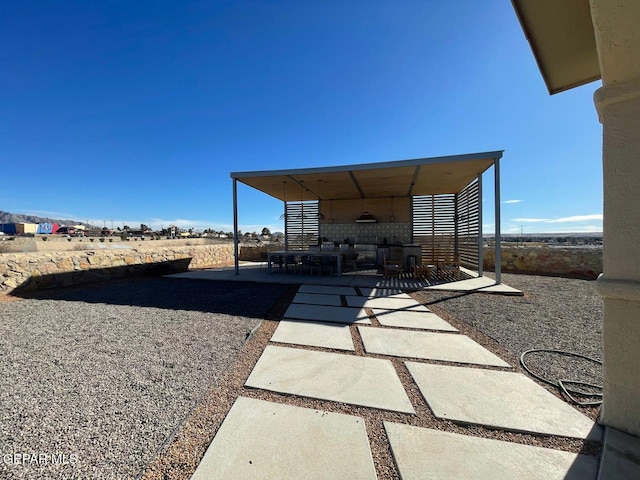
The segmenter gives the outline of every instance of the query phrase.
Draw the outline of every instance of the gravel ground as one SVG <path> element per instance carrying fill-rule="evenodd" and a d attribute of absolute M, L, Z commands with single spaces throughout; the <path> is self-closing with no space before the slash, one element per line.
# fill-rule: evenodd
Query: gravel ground
<path fill-rule="evenodd" d="M 522 291 L 525 296 L 513 297 L 497 295 L 465 295 L 432 291 L 417 292 L 412 295 L 444 318 L 460 321 L 495 341 L 512 355 L 509 361 L 518 363 L 521 353 L 533 349 L 548 349 L 572 352 L 602 361 L 602 332 L 603 302 L 596 292 L 594 281 L 529 275 L 502 274 L 503 282 Z M 602 366 L 586 360 L 553 353 L 531 353 L 526 358 L 527 364 L 533 372 L 555 382 L 560 378 L 602 385 Z M 579 400 L 588 401 L 598 398 L 582 396 Z"/>
<path fill-rule="evenodd" d="M 460 425 L 450 421 L 435 418 L 403 363 L 406 359 L 366 354 L 356 326 L 350 327 L 356 350 L 352 353 L 341 351 L 337 353 L 390 359 L 416 411 L 416 416 L 247 388 L 244 383 L 278 325 L 277 321 L 265 321 L 245 346 L 242 354 L 217 386 L 211 389 L 179 430 L 174 439 L 150 465 L 142 480 L 188 479 L 195 469 L 234 401 L 239 395 L 308 408 L 354 415 L 364 418 L 378 478 L 383 479 L 398 478 L 399 474 L 393 460 L 383 425 L 385 420 L 479 437 L 488 438 L 590 455 L 599 455 L 600 447 L 598 443 L 554 436 L 526 434 L 490 429 L 473 425 Z M 594 290 L 594 282 L 559 278 L 511 275 L 503 275 L 504 282 L 526 292 L 523 297 L 480 294 L 466 295 L 432 292 L 417 292 L 412 294 L 466 334 L 513 365 L 513 371 L 522 371 L 517 362 L 521 351 L 533 348 L 561 348 L 599 357 L 601 349 L 601 329 L 602 305 Z M 549 374 L 555 372 L 563 378 L 572 378 L 574 367 L 549 354 L 539 366 Z M 273 320 L 280 318 L 293 294 L 289 293 L 274 310 Z M 599 409 L 591 407 L 576 407 L 594 420 Z M 600 370 L 590 365 L 584 368 L 595 378 L 601 378 Z M 332 350 L 305 346 L 285 345 L 291 348 L 324 351 Z M 556 388 L 546 385 L 548 390 L 561 397 Z M 372 317 L 372 326 L 381 327 L 376 319 Z"/>
<path fill-rule="evenodd" d="M 0 396 L 3 420 L 0 452 L 48 451 L 79 453 L 75 467 L 60 470 L 13 466 L 0 474 L 1 478 L 66 478 L 76 473 L 77 478 L 132 478 L 143 471 L 143 480 L 188 479 L 238 395 L 311 408 L 356 415 L 365 419 L 378 478 L 398 478 L 383 427 L 385 420 L 465 434 L 594 455 L 599 454 L 599 444 L 552 436 L 519 434 L 435 419 L 400 358 L 391 359 L 418 414 L 409 415 L 246 388 L 243 385 L 296 291 L 294 287 L 155 279 L 46 295 L 47 299 L 0 303 L 0 348 L 11 355 L 0 360 Z M 601 359 L 602 304 L 591 281 L 504 274 L 503 281 L 525 292 L 524 297 L 415 291 L 412 295 L 469 336 L 522 371 L 517 362 L 522 351 L 534 348 L 564 349 Z M 584 361 L 567 361 L 565 356 L 536 353 L 529 360 L 536 372 L 556 378 L 574 378 L 601 383 L 601 368 Z M 365 353 L 357 328 L 351 328 L 357 354 L 389 359 Z M 260 318 L 266 319 L 243 347 L 242 339 Z M 599 409 L 578 407 L 581 411 L 595 420 Z M 83 312 L 79 322 L 55 318 L 79 318 L 72 312 Z M 135 400 L 134 406 L 123 403 L 122 396 Z M 548 390 L 561 397 L 557 389 L 547 385 Z M 162 367 L 162 358 L 174 367 Z"/>
<path fill-rule="evenodd" d="M 6 298 L 0 302 L 0 479 L 89 478 L 112 479 L 135 478 L 171 438 L 177 428 L 212 386 L 216 385 L 241 351 L 248 333 L 256 327 L 289 288 L 281 285 L 212 282 L 179 279 L 145 278 L 43 293 L 37 297 L 24 299 Z M 39 464 L 9 464 L 5 456 L 15 454 L 41 454 Z M 52 466 L 53 456 L 69 464 Z"/>

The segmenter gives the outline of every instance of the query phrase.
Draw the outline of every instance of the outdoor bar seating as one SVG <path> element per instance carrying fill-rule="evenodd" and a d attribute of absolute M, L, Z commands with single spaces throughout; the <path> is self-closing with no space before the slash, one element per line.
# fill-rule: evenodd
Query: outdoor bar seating
<path fill-rule="evenodd" d="M 313 274 L 316 268 L 320 276 L 323 273 L 334 274 L 340 276 L 342 273 L 342 266 L 346 252 L 334 249 L 314 252 L 308 251 L 287 251 L 269 252 L 267 255 L 267 272 L 272 274 L 277 266 L 277 273 L 304 273 Z"/>
<path fill-rule="evenodd" d="M 397 276 L 399 277 L 403 273 L 402 260 L 388 260 L 385 255 L 383 257 L 384 278 L 388 278 L 393 275 Z"/>
<path fill-rule="evenodd" d="M 455 254 L 452 259 L 448 260 L 439 261 L 437 264 L 437 268 L 439 275 L 445 276 L 449 274 L 456 280 L 459 280 L 460 276 L 460 256 L 457 254 Z"/>
<path fill-rule="evenodd" d="M 432 273 L 436 268 L 436 264 L 423 264 L 419 265 L 412 265 L 412 275 L 414 280 L 423 279 L 430 280 L 432 277 Z"/>

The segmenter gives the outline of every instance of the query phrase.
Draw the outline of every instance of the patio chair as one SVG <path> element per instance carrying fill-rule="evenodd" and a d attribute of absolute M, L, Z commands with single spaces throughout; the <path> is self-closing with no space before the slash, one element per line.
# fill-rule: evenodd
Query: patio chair
<path fill-rule="evenodd" d="M 316 267 L 317 267 L 320 275 L 321 272 L 321 257 L 317 255 L 310 255 L 309 261 L 310 263 L 311 270 Z"/>
<path fill-rule="evenodd" d="M 289 273 L 289 269 L 290 265 L 293 268 L 294 272 L 298 269 L 298 261 L 295 255 L 285 255 L 284 261 L 285 273 Z"/>
<path fill-rule="evenodd" d="M 413 280 L 425 279 L 426 281 L 431 280 L 433 273 L 436 268 L 436 264 L 430 264 L 426 263 L 428 264 L 412 265 Z"/>
<path fill-rule="evenodd" d="M 399 277 L 403 273 L 402 260 L 387 260 L 385 255 L 383 253 L 383 258 L 384 278 L 388 278 L 389 276 L 394 275 Z"/>
<path fill-rule="evenodd" d="M 312 261 L 312 257 L 309 255 L 303 255 L 300 257 L 299 272 L 301 275 L 305 269 L 309 271 L 310 276 L 313 272 L 314 262 Z"/>
<path fill-rule="evenodd" d="M 260 252 L 260 271 L 262 271 L 262 268 L 267 264 L 268 258 L 268 252 L 266 251 L 262 251 L 264 252 Z"/>
<path fill-rule="evenodd" d="M 357 267 L 357 263 L 358 253 L 354 252 L 352 253 L 346 253 L 344 256 L 344 265 L 350 265 L 352 268 L 353 272 L 357 272 L 358 268 Z"/>
<path fill-rule="evenodd" d="M 438 261 L 436 266 L 438 273 L 438 275 L 444 278 L 450 275 L 453 279 L 458 280 L 460 279 L 460 254 L 454 254 L 451 260 Z"/>
<path fill-rule="evenodd" d="M 338 268 L 337 267 L 337 259 L 332 256 L 320 256 L 320 265 L 319 276 L 324 271 L 329 270 L 329 275 L 333 275 L 334 267 Z"/>
<path fill-rule="evenodd" d="M 281 273 L 283 269 L 284 261 L 284 256 L 282 255 L 272 255 L 269 261 L 272 263 L 271 270 L 273 273 L 275 267 L 277 267 L 279 273 Z"/>

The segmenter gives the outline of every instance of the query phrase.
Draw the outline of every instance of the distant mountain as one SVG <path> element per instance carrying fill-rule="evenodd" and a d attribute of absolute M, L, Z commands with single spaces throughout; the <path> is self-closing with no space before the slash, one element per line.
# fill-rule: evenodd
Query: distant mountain
<path fill-rule="evenodd" d="M 84 225 L 87 227 L 93 227 L 90 224 L 68 219 L 56 219 L 49 217 L 43 217 L 32 215 L 20 214 L 16 214 L 0 211 L 0 223 L 56 223 L 62 225 Z"/>

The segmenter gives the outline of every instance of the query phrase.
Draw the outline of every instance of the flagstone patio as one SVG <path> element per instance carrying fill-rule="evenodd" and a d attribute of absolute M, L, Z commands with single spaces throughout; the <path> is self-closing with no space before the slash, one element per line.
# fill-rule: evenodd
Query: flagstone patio
<path fill-rule="evenodd" d="M 296 273 L 268 273 L 266 268 L 255 262 L 242 262 L 237 276 L 233 267 L 224 267 L 212 269 L 196 270 L 170 275 L 174 278 L 206 279 L 210 280 L 297 284 L 302 284 L 300 293 L 330 293 L 346 295 L 357 295 L 356 288 L 380 291 L 372 296 L 386 296 L 388 291 L 396 293 L 426 289 L 466 292 L 490 293 L 505 295 L 522 295 L 522 292 L 503 283 L 496 284 L 494 279 L 487 276 L 478 277 L 478 273 L 463 268 L 465 274 L 462 280 L 443 283 L 430 283 L 422 279 L 415 280 L 408 274 L 399 278 L 395 277 L 386 279 L 376 271 L 358 272 L 338 276 L 334 275 L 303 275 Z M 326 290 L 322 287 L 340 287 L 346 290 L 338 291 Z"/>
<path fill-rule="evenodd" d="M 304 293 L 297 293 L 293 300 L 293 303 L 306 304 L 318 305 L 335 306 L 341 306 L 341 300 L 340 295 L 326 294 Z"/>
<path fill-rule="evenodd" d="M 292 303 L 285 313 L 284 318 L 289 319 L 308 320 L 324 322 L 331 322 L 348 324 L 353 323 L 361 323 L 370 324 L 371 322 L 364 309 L 350 308 L 321 305 L 312 305 Z"/>
<path fill-rule="evenodd" d="M 367 353 L 372 353 L 399 357 L 414 358 L 501 367 L 509 367 L 510 365 L 465 335 L 428 332 L 419 332 L 407 330 L 368 328 L 359 327 L 359 332 L 362 338 Z"/>
<path fill-rule="evenodd" d="M 477 424 L 493 428 L 501 428 L 512 431 L 528 432 L 600 440 L 602 435 L 601 428 L 588 418 L 522 374 L 514 372 L 498 371 L 411 362 L 406 362 L 407 367 L 415 380 L 423 396 L 437 417 L 467 423 Z"/>
<path fill-rule="evenodd" d="M 323 479 L 330 478 L 377 479 L 363 419 L 354 416 L 324 412 L 243 397 L 239 397 L 229 412 L 191 480 L 230 479 L 284 479 L 288 478 Z"/>
<path fill-rule="evenodd" d="M 354 346 L 350 330 L 348 325 L 332 323 L 325 323 L 302 321 L 282 320 L 272 337 L 271 341 L 276 342 L 321 347 L 332 349 L 354 351 Z"/>
<path fill-rule="evenodd" d="M 274 346 L 270 346 L 266 348 L 245 384 L 246 386 L 284 393 L 407 413 L 415 413 L 413 408 L 390 361 L 365 357 Z"/>
<path fill-rule="evenodd" d="M 384 326 L 393 327 L 433 330 L 441 331 L 458 332 L 458 329 L 452 326 L 434 313 L 430 312 L 417 312 L 401 310 L 393 310 L 372 308 L 372 311 L 379 323 Z"/>
<path fill-rule="evenodd" d="M 444 479 L 463 479 L 524 480 L 554 479 L 575 480 L 592 479 L 596 476 L 598 461 L 594 456 L 581 455 L 543 448 L 469 436 L 389 422 L 385 422 L 384 426 L 390 443 L 393 456 L 403 479 L 439 480 Z"/>
<path fill-rule="evenodd" d="M 245 383 L 246 388 L 330 402 L 415 418 L 419 414 L 408 395 L 393 362 L 402 361 L 433 414 L 438 418 L 500 430 L 600 440 L 600 426 L 527 377 L 512 370 L 509 364 L 429 311 L 414 311 L 417 302 L 385 287 L 357 288 L 329 286 L 302 285 L 296 298 L 305 303 L 291 303 L 284 317 L 297 320 L 282 320 L 271 337 L 272 344 L 267 345 Z M 371 427 L 360 417 L 289 405 L 286 397 L 280 397 L 279 403 L 240 397 L 236 400 L 192 478 L 377 478 L 367 434 Z M 460 478 L 531 479 L 541 478 L 578 480 L 596 478 L 598 459 L 592 456 L 420 427 L 396 421 L 385 421 L 383 430 L 402 479 L 456 479 Z M 376 305 L 372 311 L 380 325 L 372 324 L 364 308 L 371 308 L 371 301 Z M 476 364 L 469 367 L 429 363 L 433 361 Z M 345 300 L 350 306 L 335 306 L 336 299 Z M 360 339 L 365 350 L 354 348 Z M 377 296 L 382 290 L 394 296 Z"/>

